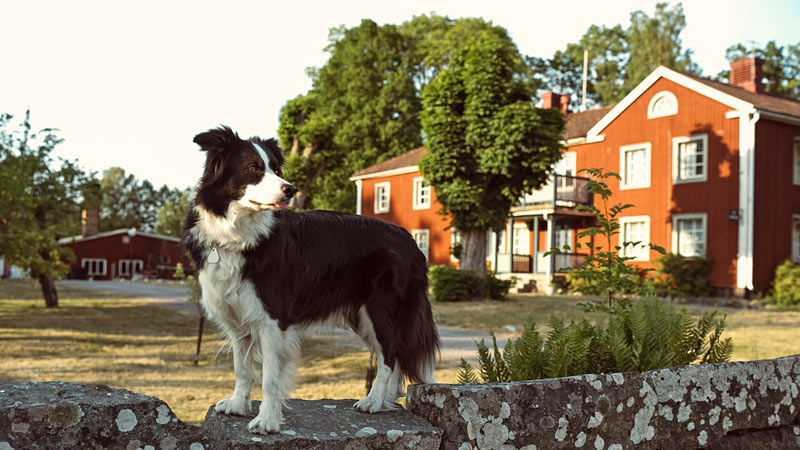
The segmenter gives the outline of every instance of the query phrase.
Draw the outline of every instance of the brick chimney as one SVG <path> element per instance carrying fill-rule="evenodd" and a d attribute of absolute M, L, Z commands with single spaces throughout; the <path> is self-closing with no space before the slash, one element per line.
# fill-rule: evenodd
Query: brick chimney
<path fill-rule="evenodd" d="M 86 237 L 100 233 L 99 232 L 99 206 L 95 206 L 87 209 L 83 209 L 81 217 L 82 225 L 82 235 Z"/>
<path fill-rule="evenodd" d="M 569 113 L 569 108 L 570 96 L 557 94 L 551 91 L 548 91 L 542 94 L 542 109 L 559 108 L 565 115 Z"/>
<path fill-rule="evenodd" d="M 743 88 L 748 91 L 755 93 L 763 92 L 764 88 L 762 83 L 763 73 L 762 67 L 764 60 L 757 58 L 743 58 L 738 60 L 731 62 L 730 79 L 730 84 L 736 86 Z"/>

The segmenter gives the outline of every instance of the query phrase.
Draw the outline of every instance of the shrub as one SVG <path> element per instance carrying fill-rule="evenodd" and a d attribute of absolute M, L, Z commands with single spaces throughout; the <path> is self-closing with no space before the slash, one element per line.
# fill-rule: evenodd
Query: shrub
<path fill-rule="evenodd" d="M 788 306 L 795 305 L 800 303 L 800 265 L 792 263 L 790 260 L 787 260 L 776 268 L 776 274 L 774 282 L 774 292 L 773 301 L 779 305 Z"/>
<path fill-rule="evenodd" d="M 674 305 L 654 297 L 645 297 L 626 309 L 621 308 L 608 312 L 605 318 L 592 325 L 585 319 L 565 325 L 563 320 L 552 315 L 548 323 L 551 329 L 544 338 L 533 321 L 527 323 L 519 339 L 509 341 L 501 353 L 492 332 L 493 345 L 491 349 L 483 340 L 477 343 L 479 362 L 477 374 L 486 382 L 503 382 L 569 376 L 590 373 L 597 374 L 652 370 L 694 363 L 711 363 L 729 361 L 733 348 L 730 338 L 722 339 L 725 323 L 725 316 L 720 317 L 717 311 L 706 313 L 695 323 L 684 309 L 676 310 Z M 474 368 L 462 359 L 459 375 L 459 382 L 477 382 L 478 378 Z"/>
<path fill-rule="evenodd" d="M 430 281 L 434 296 L 436 301 L 447 302 L 477 300 L 487 298 L 495 300 L 506 300 L 511 283 L 511 280 L 497 280 L 491 273 L 484 277 L 473 271 L 455 269 L 445 266 L 433 266 L 430 270 Z"/>
<path fill-rule="evenodd" d="M 705 296 L 710 295 L 709 276 L 711 268 L 711 260 L 707 257 L 685 258 L 679 254 L 667 253 L 658 258 L 656 262 L 660 264 L 656 271 L 654 282 L 656 293 L 661 296 L 682 297 Z"/>

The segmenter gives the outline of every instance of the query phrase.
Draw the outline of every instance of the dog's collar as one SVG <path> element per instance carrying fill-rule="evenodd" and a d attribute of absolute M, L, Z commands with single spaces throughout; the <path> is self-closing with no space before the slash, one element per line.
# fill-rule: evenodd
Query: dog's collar
<path fill-rule="evenodd" d="M 210 249 L 209 253 L 207 257 L 207 262 L 211 264 L 216 264 L 220 262 L 220 258 L 218 250 L 216 245 L 212 245 Z"/>

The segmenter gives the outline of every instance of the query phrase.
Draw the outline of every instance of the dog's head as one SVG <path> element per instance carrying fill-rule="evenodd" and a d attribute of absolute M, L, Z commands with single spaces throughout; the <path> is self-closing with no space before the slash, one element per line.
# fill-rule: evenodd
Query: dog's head
<path fill-rule="evenodd" d="M 199 184 L 197 194 L 197 203 L 214 213 L 223 216 L 232 204 L 238 207 L 253 210 L 273 210 L 286 208 L 296 192 L 295 187 L 281 177 L 284 159 L 282 151 L 274 139 L 264 140 L 255 136 L 245 141 L 228 127 L 221 127 L 196 135 L 193 140 L 207 153 L 204 172 Z"/>

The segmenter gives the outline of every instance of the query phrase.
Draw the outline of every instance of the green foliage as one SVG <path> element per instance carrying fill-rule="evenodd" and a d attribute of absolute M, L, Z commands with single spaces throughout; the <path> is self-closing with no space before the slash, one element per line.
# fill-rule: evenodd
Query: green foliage
<path fill-rule="evenodd" d="M 159 210 L 169 203 L 176 205 L 181 201 L 181 196 L 188 193 L 164 185 L 157 190 L 148 180 L 139 180 L 132 174 L 126 174 L 125 170 L 119 167 L 112 167 L 102 172 L 103 176 L 100 182 L 101 189 L 100 212 L 100 231 L 106 231 L 127 228 L 134 228 L 146 231 L 153 231 L 154 227 L 159 226 L 161 230 L 172 233 L 178 230 L 178 234 L 167 234 L 173 236 L 182 236 L 182 229 L 175 230 L 178 217 L 167 218 L 161 214 L 169 212 Z M 177 214 L 176 206 L 172 206 L 172 212 Z M 159 222 L 166 219 L 168 222 Z"/>
<path fill-rule="evenodd" d="M 48 307 L 58 307 L 57 293 L 52 280 L 65 277 L 70 269 L 67 263 L 75 258 L 71 250 L 58 244 L 59 238 L 80 234 L 80 214 L 83 191 L 90 180 L 74 162 L 53 159 L 52 153 L 57 145 L 62 142 L 53 129 L 44 129 L 38 132 L 31 132 L 29 111 L 19 127 L 13 127 L 11 123 L 13 116 L 6 114 L 0 115 L 0 253 L 8 263 L 30 271 L 32 278 L 38 278 Z"/>
<path fill-rule="evenodd" d="M 557 51 L 550 59 L 528 58 L 529 64 L 541 77 L 546 89 L 571 96 L 575 99 L 580 99 L 582 92 L 582 77 L 584 50 L 588 50 L 589 63 L 587 81 L 587 106 L 591 108 L 602 104 L 609 105 L 618 102 L 651 72 L 660 65 L 699 75 L 701 69 L 691 60 L 692 50 L 683 50 L 680 35 L 687 24 L 681 3 L 669 9 L 667 3 L 657 3 L 652 17 L 640 10 L 631 13 L 630 24 L 625 29 L 620 25 L 610 27 L 591 25 L 577 43 L 569 43 L 565 49 Z"/>
<path fill-rule="evenodd" d="M 188 300 L 198 305 L 202 298 L 202 289 L 200 283 L 194 275 L 186 275 L 182 263 L 177 263 L 175 272 L 173 275 L 173 279 L 184 281 L 189 288 L 190 291 Z"/>
<path fill-rule="evenodd" d="M 765 60 L 762 69 L 765 82 L 764 87 L 765 92 L 797 100 L 800 99 L 800 42 L 794 45 L 780 46 L 775 41 L 771 40 L 762 48 L 740 43 L 733 45 L 726 50 L 726 59 L 730 62 L 747 57 L 756 57 Z M 726 69 L 720 72 L 717 76 L 720 81 L 729 82 L 730 70 Z"/>
<path fill-rule="evenodd" d="M 473 271 L 466 271 L 458 270 L 445 266 L 431 266 L 429 275 L 431 287 L 436 301 L 445 302 L 454 302 L 486 299 L 499 300 L 506 300 L 512 280 L 502 280 L 495 278 L 493 274 L 481 275 Z"/>
<path fill-rule="evenodd" d="M 178 199 L 171 196 L 165 199 L 161 198 L 162 204 L 156 210 L 157 217 L 154 226 L 154 231 L 163 235 L 182 238 L 184 231 L 184 223 L 189 203 L 189 189 L 180 193 Z"/>
<path fill-rule="evenodd" d="M 483 341 L 476 343 L 478 354 L 478 372 L 484 382 L 502 382 L 571 376 L 590 373 L 599 374 L 651 370 L 695 363 L 712 363 L 728 361 L 732 355 L 733 345 L 730 338 L 722 339 L 726 317 L 720 317 L 717 311 L 706 313 L 695 323 L 684 309 L 676 310 L 674 305 L 654 297 L 644 297 L 629 308 L 606 311 L 605 317 L 593 325 L 585 319 L 565 325 L 563 320 L 552 315 L 548 324 L 551 330 L 543 337 L 534 322 L 530 320 L 519 339 L 508 341 L 503 351 L 499 350 L 495 337 L 492 332 L 493 344 L 491 348 Z M 459 382 L 474 382 L 475 376 L 475 370 L 463 360 L 459 372 Z"/>
<path fill-rule="evenodd" d="M 790 306 L 800 304 L 800 265 L 793 263 L 789 260 L 787 260 L 777 267 L 774 283 L 774 293 L 770 300 L 779 305 L 786 306 Z"/>
<path fill-rule="evenodd" d="M 656 261 L 659 265 L 656 270 L 654 281 L 655 292 L 660 296 L 683 297 L 708 296 L 712 292 L 709 283 L 709 276 L 711 268 L 711 258 L 705 257 L 685 258 L 679 254 L 668 253 L 659 257 Z"/>
<path fill-rule="evenodd" d="M 622 294 L 647 294 L 647 286 L 643 283 L 642 270 L 626 263 L 635 258 L 621 255 L 621 249 L 645 244 L 657 252 L 664 253 L 663 248 L 649 243 L 633 242 L 622 242 L 618 245 L 612 245 L 613 237 L 620 234 L 619 214 L 634 206 L 630 204 L 622 204 L 608 205 L 612 194 L 606 179 L 611 178 L 621 178 L 618 174 L 600 169 L 583 169 L 578 173 L 587 172 L 592 178 L 586 183 L 589 192 L 600 197 L 602 205 L 578 206 L 578 210 L 591 211 L 596 217 L 596 225 L 576 233 L 577 239 L 589 238 L 595 245 L 584 266 L 573 269 L 568 278 L 571 287 L 582 294 L 603 296 L 606 305 L 592 307 L 613 309 L 618 307 L 625 308 L 629 307 L 629 300 Z M 551 255 L 561 249 L 553 249 L 544 254 Z M 595 241 L 596 237 L 598 241 L 604 241 L 605 246 Z M 576 246 L 579 250 L 582 246 L 579 242 Z"/>

